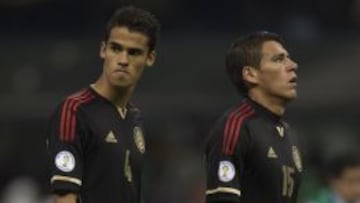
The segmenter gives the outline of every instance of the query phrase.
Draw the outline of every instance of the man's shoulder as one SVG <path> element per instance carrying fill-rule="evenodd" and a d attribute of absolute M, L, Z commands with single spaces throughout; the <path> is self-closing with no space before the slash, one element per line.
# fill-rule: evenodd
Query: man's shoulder
<path fill-rule="evenodd" d="M 96 97 L 96 94 L 91 90 L 92 89 L 88 87 L 79 90 L 67 95 L 68 96 L 63 97 L 57 105 L 55 109 L 57 110 L 55 111 L 68 112 L 78 112 L 78 110 L 82 108 L 88 104 L 92 103 Z"/>
<path fill-rule="evenodd" d="M 84 87 L 86 88 L 83 88 L 70 94 L 63 99 L 64 102 L 68 100 L 81 101 L 85 101 L 95 97 L 96 95 L 94 91 L 89 87 Z"/>
<path fill-rule="evenodd" d="M 242 100 L 236 104 L 233 105 L 226 110 L 224 112 L 221 116 L 218 117 L 215 123 L 212 128 L 211 133 L 217 132 L 225 133 L 228 132 L 239 133 L 243 126 L 247 126 L 249 122 L 250 124 L 257 117 L 256 110 L 249 104 L 245 101 Z M 214 133 L 217 134 L 219 133 Z"/>
<path fill-rule="evenodd" d="M 241 122 L 252 120 L 257 114 L 256 115 L 256 110 L 250 103 L 245 100 L 247 99 L 242 99 L 242 100 L 232 106 L 225 111 L 222 116 L 221 119 L 225 121 L 228 120 L 236 121 L 239 123 L 243 123 Z"/>

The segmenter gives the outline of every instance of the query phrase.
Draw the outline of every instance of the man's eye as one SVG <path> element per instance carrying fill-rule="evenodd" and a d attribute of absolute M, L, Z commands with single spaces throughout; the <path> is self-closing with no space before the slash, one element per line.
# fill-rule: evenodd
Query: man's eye
<path fill-rule="evenodd" d="M 117 52 L 121 51 L 120 47 L 116 46 L 111 46 L 110 48 L 113 52 Z"/>
<path fill-rule="evenodd" d="M 129 55 L 133 55 L 134 56 L 143 54 L 142 53 L 142 51 L 137 49 L 130 49 L 128 52 Z"/>
<path fill-rule="evenodd" d="M 281 62 L 286 58 L 281 56 L 279 57 L 274 57 L 273 60 L 275 62 Z"/>

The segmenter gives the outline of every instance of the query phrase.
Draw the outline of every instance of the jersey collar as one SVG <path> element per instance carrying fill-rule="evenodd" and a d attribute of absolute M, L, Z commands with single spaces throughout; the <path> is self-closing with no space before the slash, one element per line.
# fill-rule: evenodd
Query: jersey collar
<path fill-rule="evenodd" d="M 253 100 L 248 97 L 245 97 L 244 100 L 253 107 L 256 111 L 257 112 L 267 117 L 276 123 L 281 122 L 282 116 L 277 115 L 270 111 L 266 108 L 260 104 Z"/>

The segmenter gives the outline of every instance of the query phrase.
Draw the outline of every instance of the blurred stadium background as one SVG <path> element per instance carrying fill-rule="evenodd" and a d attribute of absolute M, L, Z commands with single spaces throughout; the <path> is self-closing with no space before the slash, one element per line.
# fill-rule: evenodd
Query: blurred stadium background
<path fill-rule="evenodd" d="M 360 0 L 275 0 L 229 1 L 209 0 L 124 0 L 0 0 L 0 190 L 0 203 L 29 203 L 48 202 L 48 164 L 45 146 L 45 134 L 47 119 L 55 105 L 65 96 L 95 80 L 101 70 L 101 61 L 98 56 L 99 45 L 105 22 L 116 7 L 127 4 L 133 4 L 150 10 L 158 16 L 162 24 L 162 31 L 158 49 L 158 59 L 154 67 L 148 69 L 138 87 L 134 100 L 142 108 L 147 119 L 149 163 L 145 183 L 147 190 L 145 196 L 148 203 L 198 203 L 204 201 L 204 169 L 202 152 L 205 136 L 215 120 L 223 111 L 238 99 L 224 71 L 224 55 L 231 41 L 241 34 L 256 30 L 268 30 L 280 33 L 288 43 L 287 48 L 299 65 L 299 98 L 288 107 L 286 118 L 298 132 L 305 150 L 304 156 L 306 169 L 299 202 L 307 201 L 321 186 L 322 162 L 332 154 L 353 146 L 359 147 L 360 93 L 359 89 L 360 57 Z"/>

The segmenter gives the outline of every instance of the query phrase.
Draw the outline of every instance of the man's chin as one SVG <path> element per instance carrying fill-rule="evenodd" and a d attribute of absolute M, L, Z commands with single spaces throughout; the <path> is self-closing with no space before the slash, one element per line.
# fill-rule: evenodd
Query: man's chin
<path fill-rule="evenodd" d="M 286 102 L 290 102 L 297 98 L 297 94 L 298 93 L 295 92 L 291 93 L 287 95 L 284 96 L 284 99 Z"/>
<path fill-rule="evenodd" d="M 112 85 L 112 86 L 117 88 L 118 89 L 126 89 L 131 87 L 131 83 L 130 83 L 126 81 L 115 81 L 117 82 L 113 82 Z"/>

